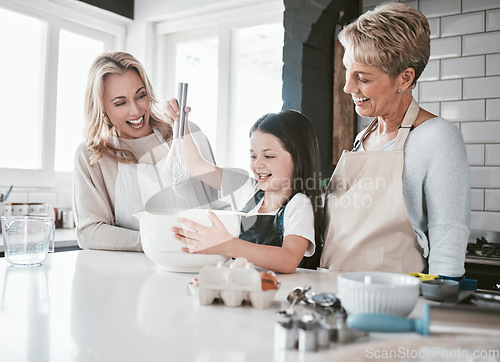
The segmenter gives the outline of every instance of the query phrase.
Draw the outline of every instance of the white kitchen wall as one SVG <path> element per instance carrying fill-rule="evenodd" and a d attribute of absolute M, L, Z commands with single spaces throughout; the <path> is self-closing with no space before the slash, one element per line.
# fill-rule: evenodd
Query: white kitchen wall
<path fill-rule="evenodd" d="M 268 0 L 181 0 L 135 0 L 134 9 L 134 21 L 128 25 L 127 29 L 126 50 L 136 56 L 146 67 L 151 73 L 154 69 L 155 49 L 156 43 L 154 27 L 156 22 L 168 20 L 176 21 L 184 18 L 216 11 L 219 9 L 224 9 L 233 8 L 268 2 Z"/>
<path fill-rule="evenodd" d="M 51 205 L 60 209 L 72 209 L 72 190 L 70 187 L 50 188 L 19 188 L 14 185 L 14 186 L 7 200 L 8 203 L 46 203 Z M 5 193 L 9 190 L 10 185 L 0 185 L 0 193 Z"/>
<path fill-rule="evenodd" d="M 417 0 L 415 1 L 400 1 L 420 10 L 428 17 L 431 29 L 431 57 L 428 65 L 421 77 L 414 96 L 420 103 L 422 107 L 455 123 L 462 132 L 467 147 L 471 176 L 471 229 L 480 229 L 500 231 L 500 0 Z M 363 4 L 364 12 L 384 2 L 377 0 L 364 0 Z M 360 128 L 368 123 L 366 119 L 360 119 Z"/>

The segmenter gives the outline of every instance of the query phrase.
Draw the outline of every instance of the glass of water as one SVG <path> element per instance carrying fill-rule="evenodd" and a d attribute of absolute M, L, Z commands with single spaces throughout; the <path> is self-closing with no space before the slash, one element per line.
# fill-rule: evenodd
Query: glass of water
<path fill-rule="evenodd" d="M 46 260 L 48 252 L 54 252 L 54 240 L 55 226 L 53 217 L 33 216 L 2 216 L 1 218 L 4 249 L 6 260 L 13 265 L 20 266 L 39 266 Z"/>

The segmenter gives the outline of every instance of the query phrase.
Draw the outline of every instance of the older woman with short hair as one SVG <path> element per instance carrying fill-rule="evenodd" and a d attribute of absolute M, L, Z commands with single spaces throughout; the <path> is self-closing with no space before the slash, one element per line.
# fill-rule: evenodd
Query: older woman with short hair
<path fill-rule="evenodd" d="M 402 3 L 388 3 L 365 13 L 339 33 L 339 39 L 345 50 L 343 61 L 346 72 L 345 92 L 352 96 L 356 112 L 362 117 L 373 117 L 372 123 L 357 136 L 352 152 L 344 151 L 330 180 L 326 201 L 326 234 L 321 266 L 337 272 L 356 270 L 374 270 L 400 272 L 426 272 L 454 277 L 463 276 L 465 252 L 469 234 L 470 202 L 469 169 L 463 137 L 455 125 L 421 108 L 412 96 L 412 92 L 429 59 L 430 51 L 430 33 L 427 19 L 421 12 Z"/>

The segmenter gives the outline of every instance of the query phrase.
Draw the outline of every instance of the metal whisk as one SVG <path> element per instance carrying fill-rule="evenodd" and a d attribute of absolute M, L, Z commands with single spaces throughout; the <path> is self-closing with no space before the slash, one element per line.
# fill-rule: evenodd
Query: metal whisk
<path fill-rule="evenodd" d="M 177 98 L 180 111 L 179 122 L 174 122 L 172 143 L 167 157 L 163 174 L 167 185 L 173 188 L 183 185 L 189 177 L 184 148 L 184 140 L 186 115 L 185 111 L 187 95 L 188 85 L 187 83 L 179 83 L 178 88 L 178 96 Z"/>

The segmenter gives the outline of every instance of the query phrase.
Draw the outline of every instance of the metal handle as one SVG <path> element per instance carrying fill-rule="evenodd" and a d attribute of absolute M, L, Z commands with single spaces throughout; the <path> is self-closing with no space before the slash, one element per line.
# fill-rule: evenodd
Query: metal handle
<path fill-rule="evenodd" d="M 185 134 L 185 123 L 186 115 L 185 110 L 187 97 L 188 83 L 179 83 L 178 88 L 177 99 L 180 112 L 179 122 L 174 123 L 174 127 L 173 136 L 175 138 L 183 138 Z"/>

